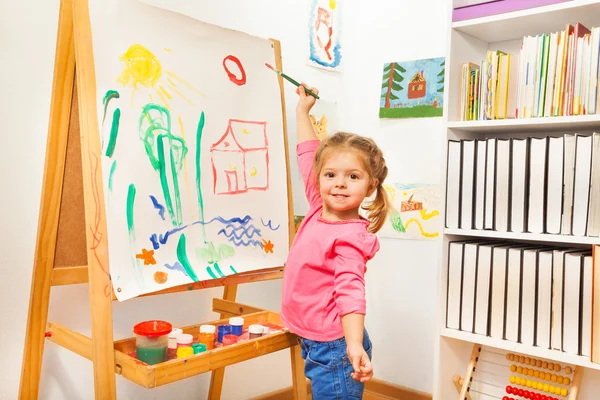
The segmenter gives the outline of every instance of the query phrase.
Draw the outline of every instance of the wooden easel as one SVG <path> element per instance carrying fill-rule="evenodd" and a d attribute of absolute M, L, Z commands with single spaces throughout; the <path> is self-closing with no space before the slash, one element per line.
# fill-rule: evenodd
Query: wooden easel
<path fill-rule="evenodd" d="M 145 387 L 151 388 L 212 370 L 209 399 L 220 399 L 225 366 L 290 347 L 295 400 L 308 399 L 307 386 L 296 336 L 286 331 L 182 360 L 175 360 L 151 366 L 139 362 L 127 354 L 136 346 L 133 338 L 113 343 L 112 303 L 114 299 L 109 272 L 104 198 L 100 162 L 101 148 L 98 130 L 94 62 L 90 21 L 87 0 L 61 0 L 58 30 L 51 109 L 32 284 L 20 385 L 20 399 L 29 400 L 38 398 L 42 359 L 46 338 L 93 361 L 95 395 L 96 399 L 116 399 L 115 372 Z M 235 315 L 244 315 L 247 323 L 280 322 L 277 314 L 234 302 L 238 284 L 282 278 L 283 268 L 279 267 L 171 288 L 151 295 L 224 286 L 223 300 L 213 299 L 213 311 L 219 312 L 222 319 Z M 47 323 L 51 286 L 85 283 L 89 283 L 92 337 L 88 338 L 56 323 Z M 292 202 L 288 203 L 290 239 L 294 234 Z M 279 42 L 273 40 L 278 69 L 282 69 Z M 283 82 L 280 78 L 284 134 L 286 123 Z M 184 332 L 199 335 L 196 325 L 184 328 Z M 288 198 L 291 199 L 290 173 L 288 167 Z M 285 135 L 286 158 L 289 162 Z"/>

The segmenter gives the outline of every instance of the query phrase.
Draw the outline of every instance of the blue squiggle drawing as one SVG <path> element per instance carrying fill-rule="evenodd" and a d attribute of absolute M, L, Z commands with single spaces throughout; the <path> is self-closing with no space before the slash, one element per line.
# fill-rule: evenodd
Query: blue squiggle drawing
<path fill-rule="evenodd" d="M 227 225 L 237 223 L 244 225 L 253 219 L 248 214 L 244 218 L 234 217 L 230 219 L 226 219 L 222 217 L 218 216 L 206 222 L 201 221 L 197 221 L 184 226 L 178 227 L 168 231 L 163 234 L 152 234 L 149 239 L 151 242 L 155 250 L 158 250 L 161 244 L 163 245 L 167 243 L 169 237 L 183 230 L 195 225 L 208 225 L 216 221 L 220 222 Z"/>
<path fill-rule="evenodd" d="M 244 241 L 243 239 L 239 240 L 237 240 L 233 237 L 229 237 L 229 241 L 233 243 L 237 246 L 242 246 L 247 247 L 251 245 L 253 246 L 262 248 L 262 244 L 261 242 L 256 240 L 252 240 Z"/>
<path fill-rule="evenodd" d="M 166 263 L 164 265 L 167 269 L 175 271 L 179 271 L 182 272 L 185 276 L 189 276 L 187 272 L 186 272 L 184 268 L 179 262 L 175 262 L 172 266 Z"/>
<path fill-rule="evenodd" d="M 257 229 L 252 225 L 247 227 L 243 226 L 235 227 L 231 224 L 225 227 L 218 232 L 218 234 L 223 234 L 228 238 L 233 236 L 237 239 L 242 239 L 245 235 L 250 239 L 256 234 L 257 236 L 261 236 L 261 230 Z M 229 232 L 228 229 L 232 229 Z"/>
<path fill-rule="evenodd" d="M 157 199 L 152 195 L 149 196 L 153 204 L 153 205 L 158 211 L 159 216 L 161 217 L 163 221 L 165 220 L 165 216 L 164 215 L 165 211 L 165 207 L 159 203 Z"/>
<path fill-rule="evenodd" d="M 261 216 L 261 222 L 263 225 L 263 226 L 267 227 L 273 231 L 275 231 L 279 229 L 281 225 L 280 224 L 275 227 L 275 229 L 272 225 L 272 220 L 269 220 L 266 224 L 264 221 Z"/>

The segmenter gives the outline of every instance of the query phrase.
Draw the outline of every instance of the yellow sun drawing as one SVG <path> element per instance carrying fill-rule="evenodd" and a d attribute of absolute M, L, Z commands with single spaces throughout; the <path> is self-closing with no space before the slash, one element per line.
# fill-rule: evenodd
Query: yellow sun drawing
<path fill-rule="evenodd" d="M 158 58 L 149 50 L 145 47 L 139 44 L 133 44 L 128 49 L 120 58 L 123 63 L 123 70 L 117 81 L 125 87 L 132 86 L 132 93 L 131 102 L 133 106 L 135 94 L 144 87 L 149 89 L 158 96 L 165 107 L 170 110 L 171 106 L 169 102 L 175 94 L 179 96 L 194 107 L 193 102 L 177 88 L 178 84 L 182 84 L 194 92 L 202 96 L 206 95 L 199 91 L 188 82 L 169 70 L 164 70 Z M 155 102 L 151 93 L 149 93 L 150 102 Z M 165 49 L 168 53 L 172 50 Z"/>

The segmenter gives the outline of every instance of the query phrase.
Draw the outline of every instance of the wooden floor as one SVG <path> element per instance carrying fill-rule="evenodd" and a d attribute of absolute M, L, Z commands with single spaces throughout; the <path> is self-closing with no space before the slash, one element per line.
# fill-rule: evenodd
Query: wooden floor
<path fill-rule="evenodd" d="M 389 400 L 392 398 L 388 397 L 383 397 L 380 395 L 379 395 L 366 391 L 363 396 L 363 400 Z"/>
<path fill-rule="evenodd" d="M 424 393 L 408 388 L 395 385 L 375 379 L 373 379 L 366 384 L 366 389 L 363 396 L 363 400 L 432 400 L 431 394 Z M 251 400 L 293 400 L 292 388 L 289 387 L 254 398 Z M 309 394 L 309 399 L 313 399 Z"/>

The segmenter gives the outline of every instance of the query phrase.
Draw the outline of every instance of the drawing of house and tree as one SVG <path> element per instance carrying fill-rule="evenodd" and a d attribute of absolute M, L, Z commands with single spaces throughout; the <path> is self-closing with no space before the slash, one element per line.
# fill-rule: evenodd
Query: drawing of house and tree
<path fill-rule="evenodd" d="M 445 58 L 433 58 L 420 60 L 388 63 L 384 65 L 381 89 L 379 118 L 411 118 L 434 117 L 443 116 L 443 101 L 445 66 Z"/>

